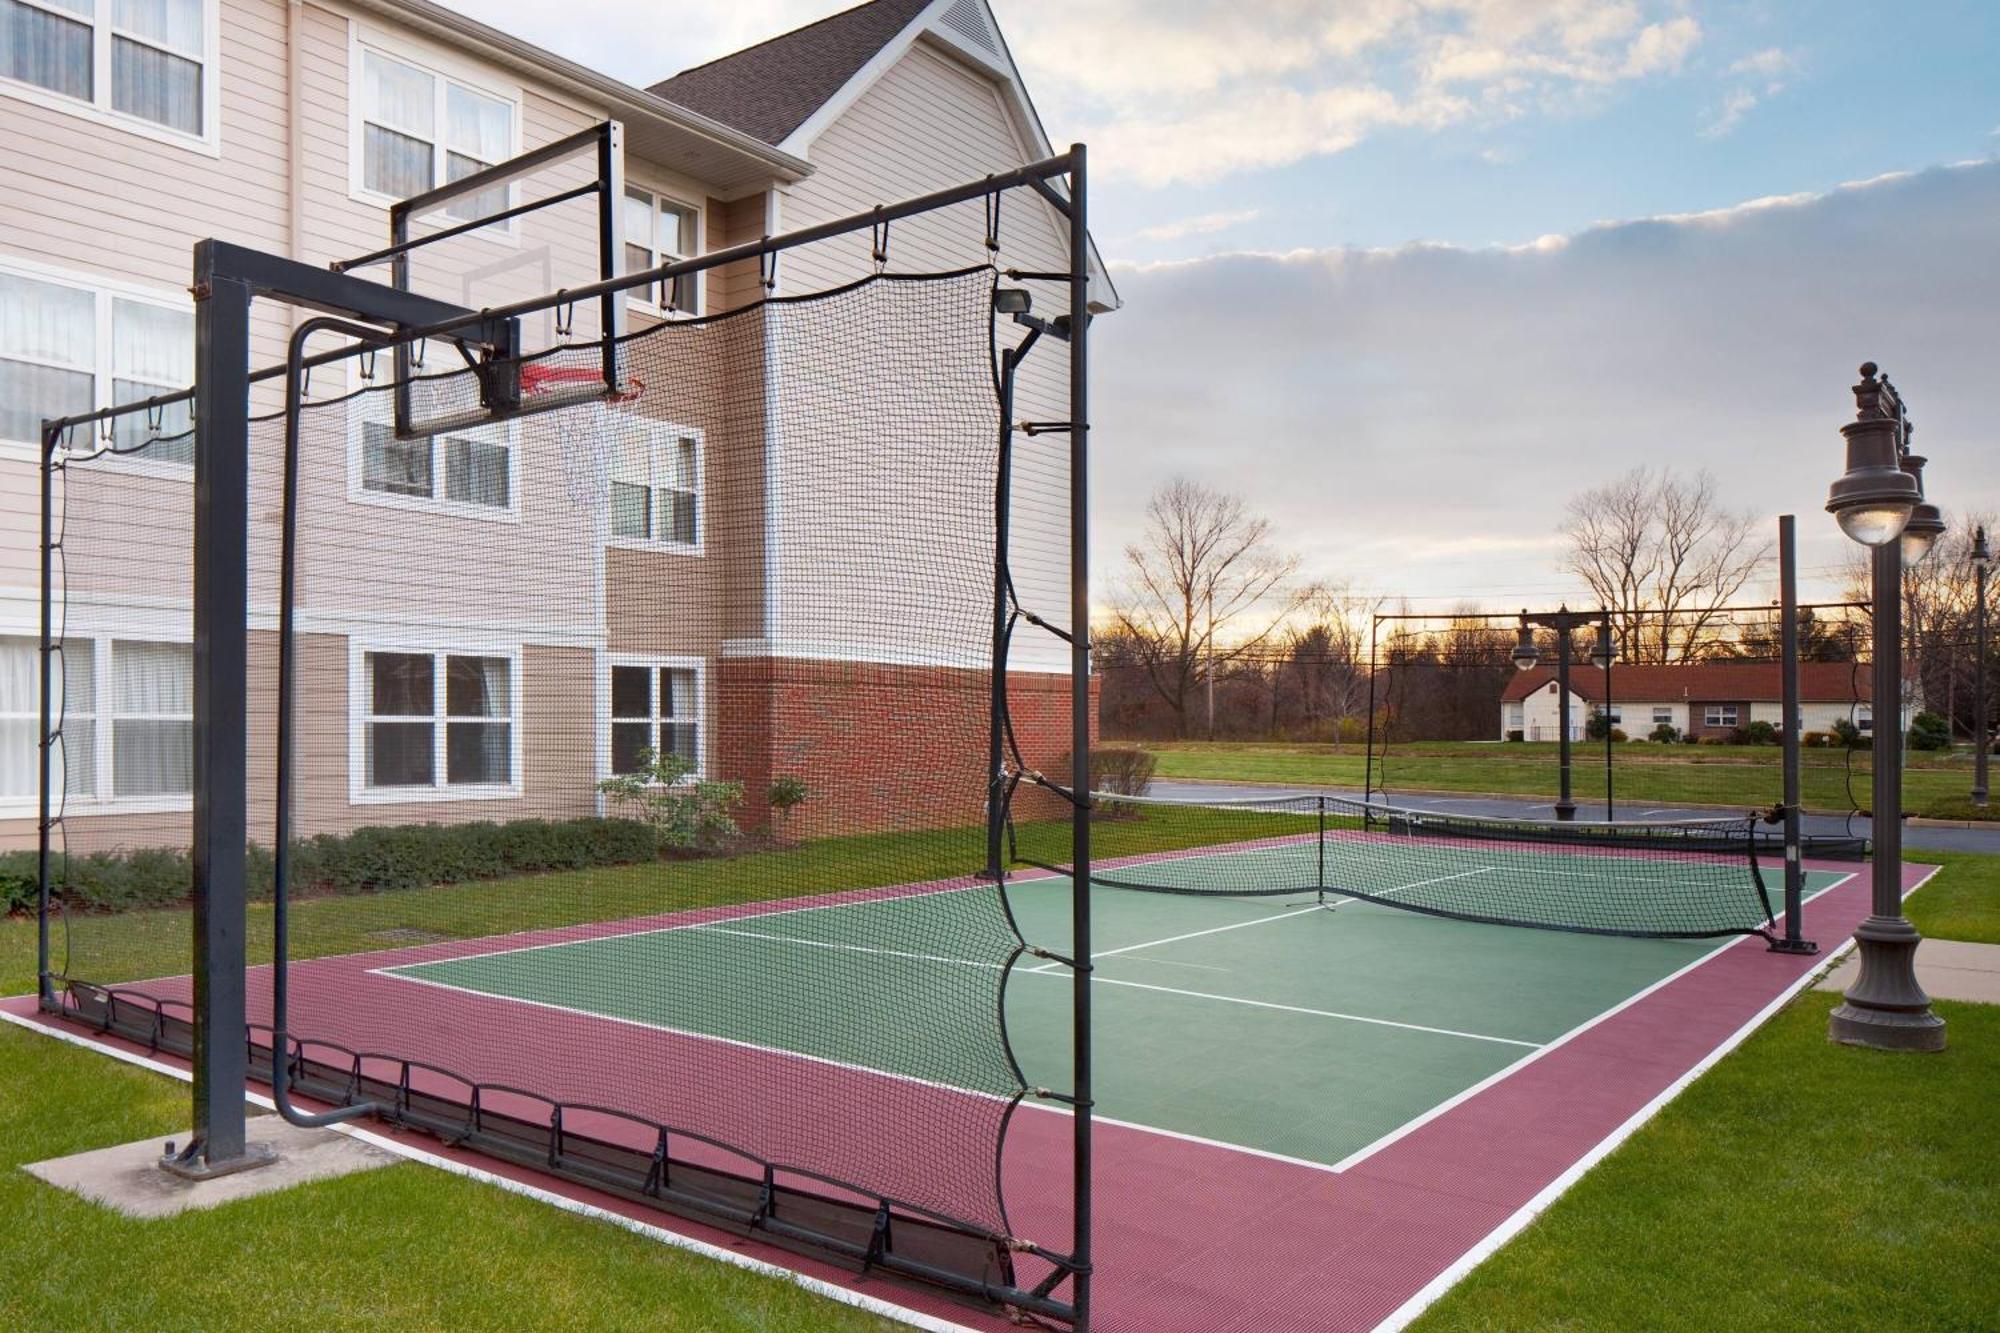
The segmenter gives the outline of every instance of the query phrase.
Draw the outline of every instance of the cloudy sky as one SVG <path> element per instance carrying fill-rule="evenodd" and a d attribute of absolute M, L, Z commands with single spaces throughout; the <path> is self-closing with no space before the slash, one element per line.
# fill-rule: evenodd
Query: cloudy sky
<path fill-rule="evenodd" d="M 1934 497 L 1948 509 L 2000 507 L 2000 7 L 1989 0 L 1817 0 L 994 0 L 1052 139 L 1092 143 L 1095 227 L 1127 306 L 1099 326 L 1097 430 L 1100 562 L 1107 565 L 1154 484 L 1180 471 L 1238 491 L 1271 516 L 1311 572 L 1428 606 L 1468 598 L 1503 606 L 1568 594 L 1553 537 L 1567 496 L 1644 463 L 1715 471 L 1734 505 L 1762 514 L 1799 513 L 1808 574 L 1833 574 L 1845 553 L 1820 504 L 1841 463 L 1838 432 L 1858 362 L 1879 360 L 1910 397 Z M 452 0 L 468 13 L 639 84 L 845 7 L 835 0 L 681 0 L 667 9 L 626 0 Z"/>

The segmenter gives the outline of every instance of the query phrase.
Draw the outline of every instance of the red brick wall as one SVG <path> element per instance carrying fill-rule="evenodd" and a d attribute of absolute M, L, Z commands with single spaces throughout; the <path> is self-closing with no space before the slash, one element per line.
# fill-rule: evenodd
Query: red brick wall
<path fill-rule="evenodd" d="M 759 657 L 722 659 L 718 665 L 713 723 L 716 776 L 745 783 L 747 823 L 769 817 L 762 797 L 775 777 L 798 777 L 808 787 L 807 801 L 792 815 L 787 832 L 797 838 L 898 828 L 972 826 L 983 820 L 989 708 L 988 673 L 976 670 Z M 1027 764 L 1061 780 L 1052 768 L 1069 747 L 1069 682 L 1066 676 L 1014 672 L 1008 683 L 1015 734 Z M 1014 806 L 1018 815 L 1046 817 L 1062 807 L 1058 798 L 1024 784 Z M 1095 729 L 1097 681 L 1092 680 L 1092 735 Z"/>

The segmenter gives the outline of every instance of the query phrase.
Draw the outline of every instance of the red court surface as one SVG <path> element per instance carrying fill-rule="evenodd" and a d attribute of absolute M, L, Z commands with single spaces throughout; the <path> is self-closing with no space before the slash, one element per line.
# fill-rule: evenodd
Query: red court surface
<path fill-rule="evenodd" d="M 1195 1330 L 1357 1330 L 1399 1327 L 1528 1221 L 1710 1063 L 1739 1042 L 1843 948 L 1868 907 L 1865 867 L 1814 865 L 1849 878 L 1811 900 L 1807 933 L 1822 945 L 1817 957 L 1773 954 L 1755 937 L 1724 944 L 1626 1002 L 1541 1048 L 1330 1170 L 1116 1124 L 1100 1124 L 1096 1138 L 1095 1328 L 1116 1333 L 1191 1333 Z M 370 1124 L 365 1133 L 414 1156 L 598 1211 L 740 1260 L 777 1266 L 931 1328 L 1007 1329 L 1009 1322 L 903 1283 L 849 1271 L 440 1143 L 435 1137 Z M 1052 1242 L 1068 1234 L 1067 1181 L 1046 1167 L 1067 1161 L 1068 1118 L 1047 1111 L 1016 1116 L 1007 1141 L 1006 1181 L 1015 1233 Z M 473 1068 L 451 1034 L 481 1027 L 480 1007 L 499 1000 L 455 995 L 429 1028 L 439 1049 L 398 1051 L 409 1059 L 439 1056 L 466 1074 L 507 1083 L 536 1060 L 533 1049 L 495 1050 Z M 372 954 L 299 968 L 293 982 L 299 1003 L 348 995 L 396 954 Z M 183 1063 L 36 1013 L 31 997 L 0 1001 L 1 1016 L 178 1073 Z M 671 1062 L 680 1033 L 634 1032 L 637 1060 Z M 905 1162 L 924 1152 L 920 1127 L 900 1125 L 887 1144 Z M 605 1070 L 600 1092 L 605 1106 L 634 1095 Z M 824 1132 L 840 1133 L 839 1120 L 869 1112 L 849 1101 L 827 1116 Z M 1904 867 L 1906 893 L 1936 871 L 1931 866 Z M 252 1014 L 266 1005 L 260 971 L 252 975 Z M 151 983 L 144 990 L 171 999 L 173 983 Z M 453 945 L 401 951 L 432 958 Z M 839 1088 L 851 1100 L 857 1086 L 850 1077 Z M 773 1114 L 745 1103 L 744 1116 Z M 552 1024 L 588 1020 L 552 1015 Z"/>

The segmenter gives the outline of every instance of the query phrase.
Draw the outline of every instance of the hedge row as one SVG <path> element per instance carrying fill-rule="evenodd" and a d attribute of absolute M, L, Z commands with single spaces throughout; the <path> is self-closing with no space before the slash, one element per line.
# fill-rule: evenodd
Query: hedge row
<path fill-rule="evenodd" d="M 585 818 L 559 822 L 540 820 L 364 827 L 345 834 L 322 834 L 293 844 L 293 892 L 355 894 L 506 877 L 519 874 L 644 862 L 660 855 L 659 839 L 650 825 L 625 819 Z M 138 849 L 70 856 L 61 865 L 60 897 L 72 908 L 113 910 L 172 905 L 188 900 L 192 877 L 189 855 L 182 849 Z M 32 910 L 36 899 L 36 853 L 31 851 L 0 854 L 0 907 L 9 912 Z M 273 869 L 270 849 L 251 845 L 246 870 L 251 896 L 269 896 Z"/>

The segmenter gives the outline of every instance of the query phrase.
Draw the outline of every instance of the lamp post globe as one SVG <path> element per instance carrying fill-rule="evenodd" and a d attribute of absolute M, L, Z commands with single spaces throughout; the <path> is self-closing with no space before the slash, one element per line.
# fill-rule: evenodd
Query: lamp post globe
<path fill-rule="evenodd" d="M 1847 446 L 1847 470 L 1831 486 L 1826 507 L 1849 538 L 1866 547 L 1879 547 L 1898 539 L 1923 495 L 1917 478 L 1902 469 L 1900 455 L 1903 432 L 1902 422 L 1879 409 L 1884 383 L 1877 379 L 1878 366 L 1870 361 L 1859 368 L 1864 380 L 1855 392 L 1864 405 L 1858 419 L 1841 427 Z"/>
<path fill-rule="evenodd" d="M 1517 632 L 1517 642 L 1510 655 L 1513 663 L 1517 671 L 1525 672 L 1534 668 L 1539 660 L 1539 652 L 1533 640 L 1533 631 L 1526 621 L 1526 613 L 1524 609 L 1523 620 Z"/>
<path fill-rule="evenodd" d="M 1934 547 L 1938 538 L 1946 531 L 1946 525 L 1937 506 L 1927 500 L 1920 500 L 1912 509 L 1899 538 L 1901 543 L 1903 564 L 1907 567 L 1920 563 Z M 1906 452 L 1902 460 L 1902 470 L 1915 479 L 1920 495 L 1923 490 L 1923 471 L 1927 458 Z"/>

